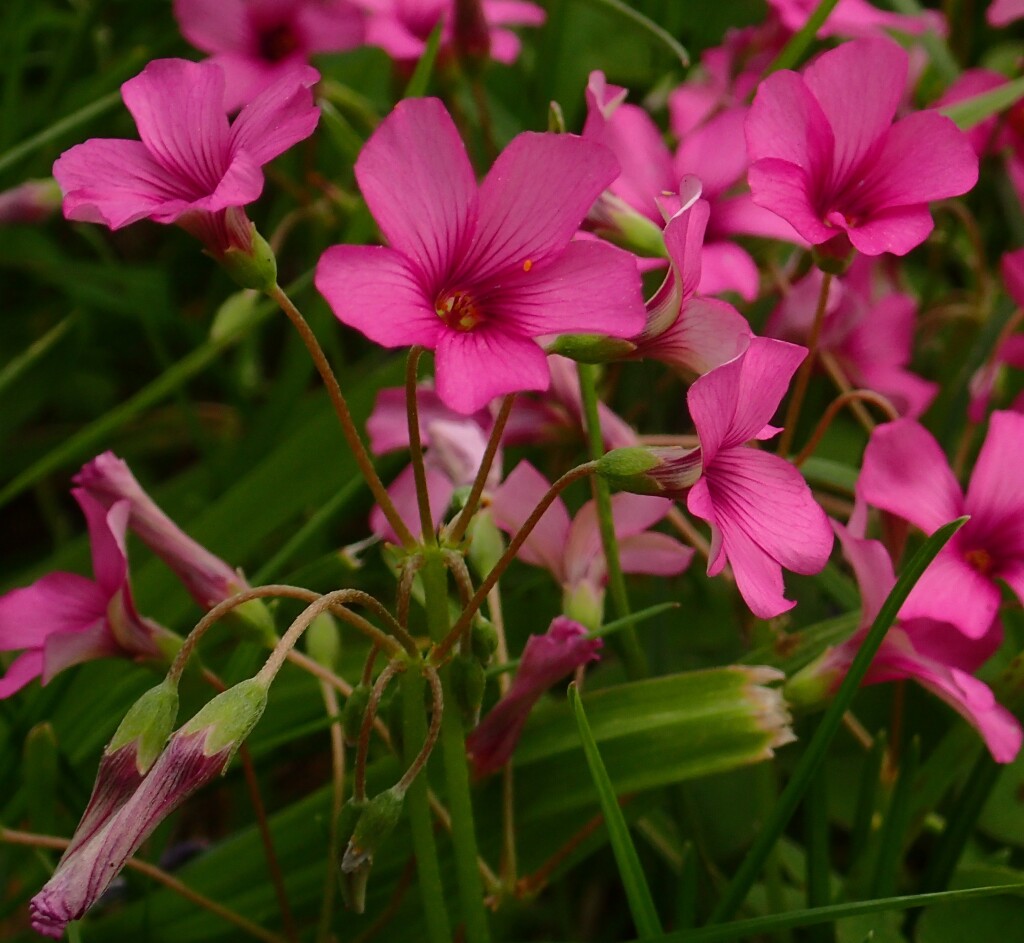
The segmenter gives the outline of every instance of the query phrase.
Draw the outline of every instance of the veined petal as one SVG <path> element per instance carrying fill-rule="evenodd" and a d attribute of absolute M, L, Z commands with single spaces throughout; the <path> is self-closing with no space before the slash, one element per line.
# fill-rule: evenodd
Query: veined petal
<path fill-rule="evenodd" d="M 529 462 L 521 461 L 491 497 L 490 509 L 496 524 L 511 535 L 515 534 L 550 488 L 550 483 Z M 548 569 L 560 583 L 566 578 L 563 558 L 570 528 L 570 518 L 562 498 L 556 498 L 527 538 L 518 552 L 518 556 L 527 563 Z"/>
<path fill-rule="evenodd" d="M 355 165 L 356 178 L 369 208 L 391 247 L 414 261 L 430 282 L 426 290 L 438 290 L 442 278 L 450 272 L 472 237 L 477 217 L 477 186 L 465 147 L 444 105 L 435 98 L 401 100 L 368 140 Z"/>
<path fill-rule="evenodd" d="M 700 281 L 698 290 L 701 295 L 713 295 L 728 291 L 734 291 L 747 301 L 753 301 L 757 296 L 760 285 L 760 273 L 751 255 L 734 243 L 722 241 L 712 241 L 704 244 L 702 252 Z"/>
<path fill-rule="evenodd" d="M 904 518 L 929 534 L 944 524 L 955 519 L 963 513 L 964 501 L 960 488 L 938 443 L 922 426 L 911 420 L 900 420 L 876 427 L 867 446 L 857 487 L 858 493 L 870 504 Z"/>
<path fill-rule="evenodd" d="M 82 488 L 73 488 L 71 493 L 79 505 L 86 519 L 89 531 L 93 568 L 99 588 L 110 598 L 126 584 L 128 573 L 126 550 L 126 536 L 131 504 L 128 500 L 117 501 L 108 509 Z"/>
<path fill-rule="evenodd" d="M 715 299 L 695 297 L 684 304 L 675 320 L 662 334 L 640 345 L 636 355 L 663 361 L 677 367 L 702 375 L 734 359 L 747 348 L 752 335 L 748 324 L 735 308 L 725 302 Z"/>
<path fill-rule="evenodd" d="M 657 532 L 644 532 L 623 539 L 619 544 L 620 564 L 623 572 L 648 575 L 673 576 L 683 572 L 689 565 L 693 558 L 695 552 L 693 548 L 687 547 L 669 535 Z"/>
<path fill-rule="evenodd" d="M 949 545 L 940 552 L 918 580 L 900 611 L 901 619 L 928 619 L 952 623 L 970 639 L 980 639 L 988 633 L 997 614 L 1000 601 L 1000 591 L 994 582 L 974 569 L 960 554 L 954 537 L 953 546 Z"/>
<path fill-rule="evenodd" d="M 711 199 L 721 194 L 742 178 L 747 166 L 744 127 L 747 109 L 741 105 L 726 110 L 711 118 L 707 123 L 684 136 L 676 152 L 674 164 L 677 176 L 692 174 L 700 178 L 706 197 Z"/>
<path fill-rule="evenodd" d="M 24 652 L 11 663 L 4 674 L 0 678 L 0 699 L 6 698 L 15 693 L 42 673 L 43 663 L 43 653 L 41 649 L 34 649 Z"/>
<path fill-rule="evenodd" d="M 547 264 L 514 271 L 503 276 L 498 285 L 482 294 L 480 304 L 497 323 L 523 335 L 534 337 L 549 334 L 583 332 L 618 337 L 632 337 L 643 328 L 645 317 L 640 276 L 633 255 L 601 241 L 570 242 L 564 252 Z"/>
<path fill-rule="evenodd" d="M 1020 473 L 1021 463 L 1024 458 L 1024 415 L 1010 411 L 996 411 L 991 415 L 989 430 L 971 476 L 964 505 L 965 512 L 972 515 L 971 528 L 991 532 L 1012 528 L 1017 534 L 1013 549 L 1024 556 L 1024 485 Z"/>
<path fill-rule="evenodd" d="M 842 225 L 854 247 L 866 256 L 875 256 L 887 252 L 900 257 L 922 243 L 934 227 L 934 223 L 926 203 L 908 206 L 892 207 L 875 212 L 863 222 L 855 220 Z"/>
<path fill-rule="evenodd" d="M 41 683 L 46 684 L 60 672 L 75 665 L 99 658 L 116 656 L 125 654 L 125 650 L 117 642 L 103 619 L 99 619 L 92 624 L 73 631 L 55 632 L 48 634 L 43 647 L 43 667 L 41 675 Z"/>
<path fill-rule="evenodd" d="M 438 394 L 446 406 L 463 415 L 469 415 L 484 407 L 497 396 L 524 390 L 545 390 L 549 386 L 550 376 L 543 350 L 533 341 L 508 331 L 497 325 L 481 325 L 470 331 L 445 330 L 438 340 L 435 351 L 435 381 Z"/>
<path fill-rule="evenodd" d="M 183 35 L 190 44 L 207 53 L 213 53 L 246 48 L 254 38 L 246 8 L 245 0 L 220 0 L 216 3 L 210 3 L 205 0 L 174 0 L 173 7 L 175 18 Z"/>
<path fill-rule="evenodd" d="M 418 534 L 422 531 L 413 466 L 408 464 L 387 488 L 387 492 L 402 520 L 413 534 Z M 428 462 L 425 469 L 425 477 L 432 518 L 435 530 L 444 517 L 454 492 L 454 484 L 443 472 Z M 374 506 L 370 516 L 370 528 L 373 533 L 386 540 L 396 544 L 401 542 L 379 506 Z"/>
<path fill-rule="evenodd" d="M 809 178 L 817 182 L 828 179 L 831 173 L 835 142 L 832 129 L 822 108 L 802 78 L 795 72 L 783 70 L 774 73 L 761 82 L 745 122 L 748 157 L 751 163 L 767 159 L 788 163 L 805 171 Z"/>
<path fill-rule="evenodd" d="M 122 84 L 122 96 L 137 125 L 142 141 L 158 163 L 192 189 L 194 198 L 215 190 L 228 164 L 229 144 L 228 122 L 224 106 L 224 74 L 217 66 L 176 59 L 151 60 L 142 73 Z"/>
<path fill-rule="evenodd" d="M 232 154 L 244 150 L 260 167 L 312 134 L 319 120 L 320 112 L 313 104 L 310 88 L 320 77 L 316 70 L 306 65 L 290 70 L 243 107 L 231 127 L 230 146 Z"/>
<path fill-rule="evenodd" d="M 748 171 L 748 178 L 752 199 L 755 204 L 773 212 L 790 224 L 797 233 L 810 244 L 815 245 L 826 241 L 837 234 L 835 229 L 825 225 L 811 201 L 812 180 L 807 171 L 793 163 L 773 158 L 764 158 L 752 163 Z"/>
<path fill-rule="evenodd" d="M 833 187 L 841 188 L 871 155 L 890 126 L 906 86 L 909 57 L 899 45 L 889 39 L 864 39 L 845 43 L 823 54 L 804 70 L 803 77 L 807 87 L 819 104 L 834 136 L 834 159 L 831 177 Z"/>
<path fill-rule="evenodd" d="M 679 176 L 674 172 L 672 158 L 659 129 L 645 110 L 635 105 L 621 104 L 606 121 L 602 135 L 593 138 L 609 148 L 620 164 L 621 172 L 608 188 L 631 206 L 648 217 L 657 220 L 659 216 L 654 199 L 662 192 L 675 190 Z"/>
<path fill-rule="evenodd" d="M 429 348 L 434 348 L 446 330 L 425 292 L 420 274 L 414 271 L 405 257 L 394 250 L 384 247 L 350 246 L 333 246 L 323 253 L 316 268 L 315 286 L 327 300 L 339 320 L 359 330 L 372 340 L 388 348 L 416 344 Z"/>
<path fill-rule="evenodd" d="M 856 537 L 843 525 L 833 519 L 832 526 L 841 543 L 843 555 L 854 571 L 862 602 L 860 626 L 865 627 L 872 623 L 896 581 L 893 565 L 887 550 L 879 541 Z"/>
<path fill-rule="evenodd" d="M 68 150 L 54 163 L 53 172 L 64 194 L 64 215 L 68 219 L 105 224 L 112 229 L 118 229 L 144 218 L 153 217 L 162 222 L 170 222 L 189 208 L 193 194 L 156 162 L 144 145 L 138 141 L 112 139 L 91 139 Z"/>
<path fill-rule="evenodd" d="M 570 134 L 523 132 L 515 137 L 498 157 L 480 188 L 479 221 L 471 248 L 459 268 L 460 275 L 475 282 L 483 281 L 497 273 L 519 269 L 528 261 L 533 265 L 546 261 L 564 249 L 575 233 L 596 198 L 617 176 L 619 168 L 613 154 L 601 145 Z"/>
<path fill-rule="evenodd" d="M 97 584 L 77 574 L 58 572 L 45 575 L 30 586 L 13 590 L 0 597 L 0 651 L 41 648 L 50 633 L 81 630 L 103 616 L 108 598 Z"/>
<path fill-rule="evenodd" d="M 670 276 L 678 279 L 684 303 L 696 292 L 702 276 L 702 251 L 711 208 L 706 200 L 698 199 L 673 215 L 666 224 L 664 230 L 665 246 L 674 271 Z"/>

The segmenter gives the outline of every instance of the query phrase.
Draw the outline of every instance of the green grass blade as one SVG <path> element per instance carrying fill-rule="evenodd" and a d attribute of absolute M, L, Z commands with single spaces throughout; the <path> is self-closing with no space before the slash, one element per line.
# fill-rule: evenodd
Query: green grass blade
<path fill-rule="evenodd" d="M 437 57 L 443 25 L 443 21 L 439 20 L 430 34 L 426 46 L 404 91 L 402 98 L 422 97 L 426 94 Z"/>
<path fill-rule="evenodd" d="M 868 896 L 876 897 L 891 893 L 895 886 L 910 817 L 910 794 L 919 767 L 920 741 L 915 737 L 901 768 L 899 777 L 894 787 L 880 836 L 879 849 Z"/>
<path fill-rule="evenodd" d="M 733 916 L 746 898 L 768 855 L 795 811 L 812 777 L 823 761 L 831 741 L 840 727 L 843 715 L 850 706 L 878 648 L 916 582 L 933 559 L 968 518 L 962 517 L 940 528 L 928 538 L 909 562 L 878 613 L 834 698 L 794 770 L 790 781 L 713 913 L 710 922 L 720 922 Z"/>
<path fill-rule="evenodd" d="M 803 26 L 797 33 L 793 35 L 773 62 L 768 67 L 766 74 L 772 73 L 778 70 L 790 69 L 798 63 L 807 49 L 814 40 L 819 30 L 838 3 L 838 0 L 821 0 Z"/>
<path fill-rule="evenodd" d="M 569 686 L 569 700 L 575 715 L 587 763 L 597 791 L 612 847 L 635 926 L 642 937 L 656 937 L 662 933 L 661 924 L 634 845 L 611 782 L 590 728 L 575 683 Z"/>
<path fill-rule="evenodd" d="M 72 313 L 59 322 L 42 336 L 31 344 L 20 354 L 11 359 L 0 371 L 0 394 L 6 392 L 7 388 L 17 381 L 48 353 L 66 334 L 77 318 L 76 314 Z"/>
<path fill-rule="evenodd" d="M 1004 110 L 1018 101 L 1024 93 L 1024 78 L 1019 78 L 1011 82 L 967 99 L 939 108 L 939 112 L 950 118 L 963 130 L 968 130 L 987 118 Z"/>
<path fill-rule="evenodd" d="M 622 0 L 595 0 L 600 4 L 624 16 L 640 26 L 648 33 L 668 48 L 679 61 L 684 68 L 690 65 L 689 53 L 671 34 L 658 24 Z"/>

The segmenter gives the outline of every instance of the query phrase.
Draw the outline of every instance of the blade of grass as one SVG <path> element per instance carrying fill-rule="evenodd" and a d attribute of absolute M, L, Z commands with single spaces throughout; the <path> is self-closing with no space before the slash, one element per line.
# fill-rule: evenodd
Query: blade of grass
<path fill-rule="evenodd" d="M 917 580 L 941 549 L 968 518 L 962 517 L 940 528 L 928 538 L 909 562 L 878 613 L 833 700 L 823 716 L 804 753 L 796 765 L 791 778 L 711 917 L 710 924 L 731 918 L 743 903 L 773 846 L 790 820 L 809 784 L 811 778 L 823 761 L 831 741 L 841 726 L 843 714 L 849 708 L 879 646 Z"/>
<path fill-rule="evenodd" d="M 791 37 L 777 57 L 773 60 L 766 70 L 766 74 L 770 74 L 778 70 L 789 69 L 798 63 L 806 50 L 814 40 L 819 30 L 838 3 L 838 0 L 821 0 L 815 8 L 801 29 Z"/>
<path fill-rule="evenodd" d="M 443 20 L 439 19 L 428 39 L 424 50 L 404 91 L 402 98 L 422 97 L 426 94 L 437 57 L 443 25 Z"/>
<path fill-rule="evenodd" d="M 611 782 L 590 728 L 579 695 L 577 687 L 574 683 L 569 685 L 569 701 L 574 711 L 585 756 L 597 791 L 612 847 L 635 926 L 642 937 L 658 937 L 662 932 L 661 924 L 634 845 Z"/>
<path fill-rule="evenodd" d="M 812 775 L 805 802 L 805 824 L 806 832 L 805 847 L 807 904 L 812 908 L 826 906 L 831 898 L 829 852 L 828 809 L 826 771 L 823 766 Z M 836 935 L 824 926 L 817 926 L 809 933 L 808 938 L 816 943 L 831 943 Z"/>
<path fill-rule="evenodd" d="M 913 782 L 917 775 L 920 753 L 920 741 L 915 737 L 908 752 L 893 791 L 882 829 L 877 860 L 870 885 L 869 896 L 874 897 L 890 893 L 894 889 L 910 816 L 910 799 Z"/>
<path fill-rule="evenodd" d="M 21 353 L 12 358 L 0 371 L 0 394 L 4 393 L 9 386 L 15 382 L 48 353 L 66 334 L 77 318 L 77 313 L 72 313 L 59 322 L 42 336 L 31 344 Z"/>
<path fill-rule="evenodd" d="M 622 0 L 594 0 L 599 4 L 603 5 L 629 19 L 640 26 L 653 37 L 668 48 L 679 60 L 684 69 L 690 65 L 689 53 L 678 41 L 661 26 Z"/>
<path fill-rule="evenodd" d="M 1024 78 L 1019 78 L 1013 81 L 970 98 L 947 105 L 937 110 L 942 114 L 954 121 L 962 130 L 970 129 L 985 119 L 1007 108 L 1017 102 L 1024 93 Z"/>

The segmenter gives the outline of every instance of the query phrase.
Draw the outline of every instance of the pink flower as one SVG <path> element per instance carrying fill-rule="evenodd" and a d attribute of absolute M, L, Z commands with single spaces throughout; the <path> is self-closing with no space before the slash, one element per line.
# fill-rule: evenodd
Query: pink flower
<path fill-rule="evenodd" d="M 860 257 L 854 263 L 846 277 L 832 281 L 826 314 L 817 349 L 834 357 L 839 367 L 854 386 L 873 390 L 887 397 L 901 414 L 915 419 L 926 410 L 936 395 L 938 387 L 906 369 L 911 359 L 917 302 L 912 296 L 895 290 L 880 296 L 873 284 L 875 263 L 867 257 Z M 766 323 L 766 333 L 773 337 L 803 343 L 809 338 L 824 275 L 815 269 L 793 287 Z"/>
<path fill-rule="evenodd" d="M 141 140 L 92 139 L 65 152 L 54 164 L 53 172 L 64 193 L 64 214 L 68 219 L 101 223 L 114 230 L 145 218 L 161 223 L 176 223 L 201 239 L 209 252 L 218 258 L 233 247 L 249 254 L 252 248 L 252 227 L 241 208 L 257 199 L 263 189 L 263 165 L 312 133 L 319 117 L 308 88 L 319 76 L 311 69 L 288 75 L 254 99 L 229 126 L 224 105 L 225 75 L 217 65 L 169 59 L 151 61 L 141 74 L 123 84 L 122 95 L 139 128 Z"/>
<path fill-rule="evenodd" d="M 155 503 L 136 480 L 126 463 L 109 450 L 83 466 L 74 479 L 80 490 L 104 508 L 111 509 L 118 504 L 126 504 L 129 512 L 127 526 L 172 569 L 199 605 L 208 609 L 249 587 L 245 579 L 224 561 L 204 548 L 181 530 Z"/>
<path fill-rule="evenodd" d="M 754 201 L 784 217 L 813 246 L 844 235 L 855 248 L 870 256 L 888 252 L 901 256 L 924 240 L 934 226 L 927 202 L 966 193 L 977 180 L 977 159 L 968 140 L 951 121 L 929 110 L 892 122 L 907 81 L 908 55 L 889 40 L 868 39 L 849 42 L 820 56 L 802 74 L 779 70 L 762 82 L 746 121 L 746 137 L 751 164 L 748 177 Z"/>
<path fill-rule="evenodd" d="M 50 178 L 40 180 L 30 180 L 0 193 L 0 226 L 15 223 L 39 223 L 50 217 L 61 206 L 61 192 L 55 181 Z"/>
<path fill-rule="evenodd" d="M 46 885 L 33 898 L 30 905 L 32 926 L 38 933 L 58 939 L 69 921 L 80 918 L 98 898 L 154 829 L 195 791 L 225 770 L 236 750 L 258 721 L 266 704 L 267 685 L 255 677 L 237 685 L 214 698 L 174 734 L 134 793 L 89 837 L 67 853 Z"/>
<path fill-rule="evenodd" d="M 594 628 L 601 624 L 607 570 L 594 501 L 587 502 L 572 520 L 563 501 L 556 499 L 522 545 L 518 555 L 524 562 L 547 569 L 563 588 L 563 608 L 569 616 Z M 612 513 L 623 572 L 667 576 L 678 575 L 689 565 L 694 552 L 667 535 L 647 530 L 669 513 L 671 502 L 666 499 L 629 494 L 617 494 L 612 496 Z M 516 532 L 549 489 L 549 482 L 531 465 L 523 460 L 492 495 L 490 509 L 496 524 L 511 535 Z"/>
<path fill-rule="evenodd" d="M 395 61 L 408 62 L 419 59 L 425 50 L 427 39 L 439 20 L 444 20 L 441 42 L 443 49 L 451 48 L 455 40 L 455 8 L 457 0 L 356 0 L 368 13 L 366 43 L 382 47 Z M 524 0 L 482 0 L 481 7 L 488 31 L 490 57 L 500 62 L 511 63 L 518 57 L 521 45 L 519 37 L 506 26 L 540 26 L 547 17 L 542 7 Z"/>
<path fill-rule="evenodd" d="M 901 611 L 906 618 L 924 618 L 952 623 L 971 640 L 987 634 L 999 608 L 1001 594 L 996 579 L 1004 580 L 1019 597 L 1024 599 L 1024 490 L 1019 472 L 1024 442 L 1024 415 L 1006 411 L 992 413 L 989 431 L 974 468 L 966 495 L 961 489 L 938 443 L 923 427 L 909 419 L 877 426 L 868 444 L 857 488 L 860 496 L 870 504 L 904 519 L 928 533 L 966 513 L 972 518 L 952 537 L 915 587 Z"/>
<path fill-rule="evenodd" d="M 1003 368 L 1007 366 L 1024 371 L 1024 335 L 1017 333 L 1003 338 L 987 361 L 972 377 L 969 384 L 970 400 L 968 406 L 968 418 L 975 423 L 983 423 L 993 395 L 998 385 Z M 1001 270 L 1004 284 L 1009 294 L 1018 307 L 1024 307 L 1024 248 L 1003 254 L 1001 262 Z M 1024 393 L 1015 399 L 1010 408 L 1018 412 L 1024 412 Z"/>
<path fill-rule="evenodd" d="M 531 635 L 525 645 L 515 677 L 508 691 L 466 739 L 466 748 L 477 776 L 483 776 L 495 772 L 507 763 L 513 752 L 532 709 L 541 696 L 557 681 L 588 662 L 598 659 L 602 643 L 601 639 L 588 639 L 586 627 L 563 615 L 554 619 L 545 635 Z"/>
<path fill-rule="evenodd" d="M 917 15 L 907 15 L 879 9 L 867 0 L 840 0 L 816 33 L 819 38 L 838 36 L 846 38 L 867 37 L 883 35 L 886 29 L 910 35 L 919 35 L 931 30 L 943 36 L 947 33 L 945 17 L 938 11 L 927 10 Z M 768 0 L 772 11 L 778 16 L 789 31 L 796 33 L 804 26 L 816 7 L 815 0 Z"/>
<path fill-rule="evenodd" d="M 215 4 L 202 0 L 174 0 L 174 14 L 185 37 L 192 45 L 211 55 L 210 62 L 220 66 L 225 76 L 224 106 L 229 112 L 250 101 L 276 82 L 287 77 L 296 85 L 303 84 L 310 57 L 316 53 L 337 52 L 353 48 L 363 43 L 364 25 L 362 12 L 349 0 L 219 0 Z"/>
<path fill-rule="evenodd" d="M 471 414 L 502 393 L 548 389 L 549 373 L 544 353 L 535 337 L 579 331 L 626 338 L 642 329 L 643 307 L 639 277 L 630 255 L 604 243 L 571 241 L 591 203 L 616 175 L 616 161 L 605 148 L 571 135 L 522 133 L 511 142 L 478 188 L 462 141 L 443 105 L 437 99 L 408 99 L 400 102 L 367 142 L 355 166 L 359 186 L 390 247 L 336 246 L 326 250 L 317 267 L 316 283 L 339 319 L 387 348 L 416 344 L 435 350 L 436 388 L 442 403 L 460 413 Z"/>
<path fill-rule="evenodd" d="M 799 472 L 785 459 L 745 444 L 753 439 L 767 439 L 781 430 L 768 424 L 806 352 L 805 348 L 755 336 L 743 353 L 694 381 L 686 397 L 700 442 L 701 476 L 687 494 L 687 508 L 711 525 L 712 543 L 707 572 L 711 577 L 721 572 L 727 561 L 731 564 L 739 591 L 754 614 L 766 619 L 794 607 L 795 603 L 783 597 L 782 567 L 804 574 L 818 573 L 827 561 L 834 541 L 828 521 Z"/>
<path fill-rule="evenodd" d="M 1003 634 L 997 621 L 979 639 L 966 639 L 954 626 L 944 621 L 905 617 L 905 606 L 895 624 L 890 628 L 873 660 L 864 685 L 911 678 L 946 702 L 978 730 L 996 762 L 1009 763 L 1016 757 L 1022 742 L 1021 725 L 1008 710 L 996 701 L 989 687 L 972 675 L 997 649 Z M 854 571 L 864 602 L 858 631 L 839 646 L 833 647 L 795 676 L 786 686 L 787 698 L 814 693 L 824 683 L 827 696 L 836 690 L 853 660 L 866 633 L 896 581 L 891 560 L 880 542 L 856 538 L 840 524 L 833 524 Z"/>
<path fill-rule="evenodd" d="M 637 343 L 636 357 L 660 360 L 680 369 L 701 375 L 733 358 L 746 349 L 751 333 L 748 323 L 731 305 L 716 299 L 703 298 L 696 294 L 702 281 L 702 262 L 706 260 L 706 245 L 702 256 L 702 245 L 710 211 L 708 203 L 700 198 L 700 188 L 693 177 L 683 180 L 682 196 L 663 198 L 662 205 L 666 211 L 674 211 L 664 229 L 664 241 L 670 260 L 669 273 L 657 292 L 647 303 L 647 323 L 643 332 L 633 340 Z"/>
<path fill-rule="evenodd" d="M 995 27 L 1003 27 L 1016 20 L 1024 17 L 1024 0 L 993 0 L 986 10 L 986 18 L 988 23 Z"/>
<path fill-rule="evenodd" d="M 973 98 L 1006 84 L 1009 80 L 1001 73 L 991 70 L 979 68 L 964 71 L 933 106 L 937 109 Z M 996 132 L 1000 122 L 998 114 L 984 119 L 965 131 L 976 153 L 981 157 L 992 151 L 997 139 Z"/>
<path fill-rule="evenodd" d="M 119 655 L 134 658 L 155 658 L 162 654 L 157 639 L 167 631 L 137 613 L 131 594 L 125 550 L 125 536 L 130 509 L 127 501 L 116 502 L 108 510 L 80 488 L 71 491 L 85 516 L 89 530 L 95 579 L 91 580 L 77 574 L 61 572 L 46 575 L 27 588 L 15 589 L 0 598 L 0 651 L 23 650 L 0 679 L 0 698 L 8 697 L 37 676 L 44 685 L 60 671 L 90 659 Z"/>

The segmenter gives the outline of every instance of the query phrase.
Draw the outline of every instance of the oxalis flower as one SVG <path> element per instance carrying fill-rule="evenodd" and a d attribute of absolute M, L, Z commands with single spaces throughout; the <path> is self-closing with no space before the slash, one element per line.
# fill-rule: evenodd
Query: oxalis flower
<path fill-rule="evenodd" d="M 950 120 L 930 110 L 912 114 L 892 124 L 907 82 L 908 54 L 896 44 L 886 39 L 865 39 L 847 43 L 820 56 L 801 75 L 784 69 L 762 81 L 744 126 L 751 165 L 748 177 L 754 202 L 779 214 L 814 246 L 844 235 L 864 255 L 904 254 L 924 240 L 934 226 L 927 202 L 966 193 L 977 181 L 978 161 L 968 139 Z"/>
<path fill-rule="evenodd" d="M 867 503 L 903 518 L 928 533 L 965 514 L 971 519 L 951 538 L 915 586 L 901 611 L 907 618 L 929 618 L 952 623 L 970 639 L 979 639 L 989 631 L 1000 604 L 1001 592 L 996 580 L 1004 580 L 1020 599 L 1024 599 L 1024 485 L 1019 472 L 1024 436 L 1024 415 L 1007 411 L 993 412 L 989 431 L 964 494 L 936 440 L 918 423 L 906 419 L 877 426 L 868 444 L 856 490 Z"/>
<path fill-rule="evenodd" d="M 410 99 L 400 102 L 367 142 L 354 168 L 359 185 L 389 247 L 336 246 L 326 250 L 317 267 L 316 283 L 339 319 L 387 348 L 416 344 L 435 351 L 437 393 L 446 406 L 464 414 L 475 412 L 496 396 L 514 391 L 547 389 L 550 381 L 545 355 L 535 337 L 578 332 L 630 337 L 644 328 L 644 311 L 639 276 L 631 256 L 612 246 L 594 241 L 571 241 L 590 205 L 619 172 L 613 155 L 604 147 L 574 136 L 524 132 L 508 144 L 479 188 L 459 134 L 440 100 Z"/>
<path fill-rule="evenodd" d="M 229 126 L 225 105 L 225 73 L 215 64 L 166 59 L 150 62 L 140 75 L 122 84 L 122 96 L 137 125 L 141 140 L 91 139 L 66 151 L 54 164 L 53 172 L 64 193 L 64 213 L 67 219 L 99 223 L 115 230 L 145 218 L 164 224 L 176 223 L 201 240 L 214 257 L 221 261 L 231 249 L 252 257 L 255 233 L 242 208 L 258 198 L 263 188 L 262 166 L 313 132 L 319 117 L 309 89 L 319 75 L 309 67 L 290 73 L 251 101 Z"/>

